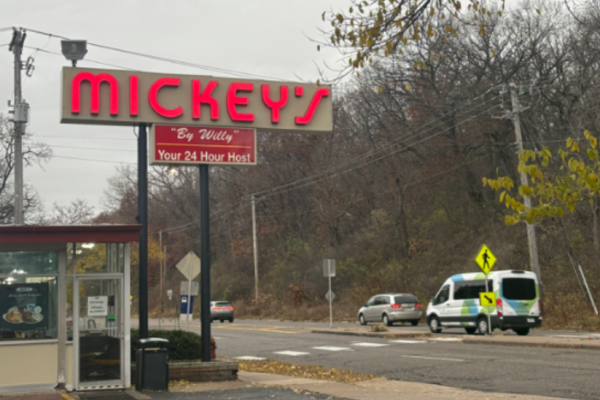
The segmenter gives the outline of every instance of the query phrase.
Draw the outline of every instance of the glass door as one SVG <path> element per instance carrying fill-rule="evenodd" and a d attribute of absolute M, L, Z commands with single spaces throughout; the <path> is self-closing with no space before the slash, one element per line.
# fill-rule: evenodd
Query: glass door
<path fill-rule="evenodd" d="M 75 296 L 78 301 L 74 310 L 74 319 L 78 325 L 74 326 L 76 378 L 77 389 L 93 389 L 114 388 L 124 386 L 123 305 L 123 289 L 122 278 L 86 277 L 76 277 L 75 282 Z"/>

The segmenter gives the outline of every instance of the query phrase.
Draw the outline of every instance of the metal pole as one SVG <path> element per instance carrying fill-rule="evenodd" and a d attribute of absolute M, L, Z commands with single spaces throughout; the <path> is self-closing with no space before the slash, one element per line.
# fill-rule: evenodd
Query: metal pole
<path fill-rule="evenodd" d="M 190 306 L 192 296 L 191 293 L 191 282 L 192 282 L 191 278 L 188 278 L 188 293 L 187 295 L 188 299 L 187 303 L 186 322 L 186 329 L 187 331 L 189 327 L 190 311 Z"/>
<path fill-rule="evenodd" d="M 256 222 L 255 206 L 256 206 L 255 196 L 253 195 L 251 196 L 252 210 L 252 217 L 253 239 L 254 265 L 255 283 L 255 299 L 257 303 L 259 294 L 258 289 L 258 262 L 257 245 Z"/>
<path fill-rule="evenodd" d="M 331 264 L 329 263 L 329 275 L 328 279 L 329 283 L 329 299 L 330 319 L 330 328 L 334 327 L 333 326 L 332 319 L 332 300 L 331 281 Z"/>
<path fill-rule="evenodd" d="M 161 303 L 159 313 L 158 326 L 159 324 L 159 330 L 161 330 L 162 307 L 163 301 L 163 293 L 162 270 L 163 260 L 161 260 L 159 273 L 160 289 L 160 293 Z M 160 230 L 159 233 L 159 249 L 162 248 L 162 230 Z"/>
<path fill-rule="evenodd" d="M 209 165 L 199 165 L 200 189 L 200 220 L 201 242 L 201 279 L 200 283 L 201 297 L 201 341 L 202 361 L 207 362 L 211 361 L 211 349 L 210 302 L 210 231 L 209 208 Z"/>
<path fill-rule="evenodd" d="M 139 251 L 139 324 L 140 338 L 148 338 L 148 273 L 147 269 L 148 263 L 148 205 L 147 170 L 147 130 L 146 124 L 140 122 L 138 133 L 138 222 L 143 226 L 140 232 Z"/>
<path fill-rule="evenodd" d="M 586 280 L 584 273 L 580 264 L 578 264 L 586 289 L 595 312 L 598 316 L 598 310 L 595 304 L 593 297 Z"/>
<path fill-rule="evenodd" d="M 20 106 L 22 101 L 21 84 L 21 74 L 22 66 L 21 57 L 23 45 L 25 38 L 25 34 L 18 30 L 14 29 L 10 48 L 14 55 L 14 108 L 15 112 L 14 117 L 14 225 L 22 225 L 24 222 L 24 214 L 23 199 L 24 195 L 23 169 L 23 152 L 22 145 L 23 123 L 17 120 L 17 110 Z"/>
<path fill-rule="evenodd" d="M 488 324 L 488 334 L 492 335 L 491 316 L 490 311 L 490 307 L 488 304 L 487 308 Z M 489 291 L 488 284 L 488 274 L 485 274 L 485 283 L 486 293 L 490 292 Z"/>
<path fill-rule="evenodd" d="M 529 246 L 530 259 L 532 270 L 537 276 L 540 286 L 543 287 L 539 265 L 538 253 L 535 229 L 535 226 L 526 222 L 526 226 Z M 519 154 L 523 151 L 523 144 L 521 130 L 519 111 L 520 107 L 517 93 L 515 85 L 511 83 L 511 95 L 512 107 L 514 115 L 514 126 L 517 143 Z M 527 211 L 531 208 L 531 200 L 529 196 L 524 196 L 524 204 Z M 520 174 L 521 181 L 521 185 L 528 185 L 528 180 L 526 175 L 522 170 Z"/>

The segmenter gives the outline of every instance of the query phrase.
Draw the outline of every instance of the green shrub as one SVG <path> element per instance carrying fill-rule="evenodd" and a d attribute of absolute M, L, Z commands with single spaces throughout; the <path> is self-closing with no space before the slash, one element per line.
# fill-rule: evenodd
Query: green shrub
<path fill-rule="evenodd" d="M 195 333 L 179 330 L 168 331 L 166 330 L 150 330 L 148 336 L 151 338 L 162 338 L 166 339 L 170 342 L 169 353 L 169 359 L 174 361 L 181 360 L 197 360 L 201 359 L 201 336 Z M 132 362 L 135 362 L 136 358 L 135 354 L 138 346 L 139 336 L 139 329 L 131 329 L 131 340 L 130 344 L 131 350 L 131 358 Z"/>

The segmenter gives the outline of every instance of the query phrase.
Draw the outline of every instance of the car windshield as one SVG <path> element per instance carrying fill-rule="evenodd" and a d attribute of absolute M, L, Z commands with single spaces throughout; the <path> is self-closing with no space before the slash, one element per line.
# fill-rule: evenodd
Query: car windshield
<path fill-rule="evenodd" d="M 215 306 L 220 307 L 226 307 L 230 306 L 230 303 L 228 302 L 216 302 Z"/>
<path fill-rule="evenodd" d="M 535 282 L 533 279 L 525 278 L 505 278 L 502 282 L 502 289 L 503 297 L 508 300 L 532 300 L 536 298 L 536 293 Z"/>
<path fill-rule="evenodd" d="M 418 303 L 418 302 L 417 298 L 411 295 L 403 295 L 401 296 L 394 296 L 394 300 L 395 304 L 401 304 L 406 303 L 411 304 Z"/>

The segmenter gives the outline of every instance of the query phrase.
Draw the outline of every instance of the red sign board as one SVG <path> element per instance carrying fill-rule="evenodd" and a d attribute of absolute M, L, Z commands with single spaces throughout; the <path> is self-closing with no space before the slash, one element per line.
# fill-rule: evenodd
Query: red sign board
<path fill-rule="evenodd" d="M 249 166 L 256 165 L 256 134 L 255 129 L 245 128 L 227 128 L 186 126 L 153 125 L 150 134 L 150 162 L 154 165 L 187 164 L 245 165 Z"/>

